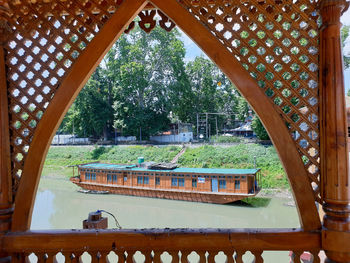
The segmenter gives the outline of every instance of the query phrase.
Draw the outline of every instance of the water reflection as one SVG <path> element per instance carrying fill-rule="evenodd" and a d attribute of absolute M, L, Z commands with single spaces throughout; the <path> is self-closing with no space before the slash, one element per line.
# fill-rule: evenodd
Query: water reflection
<path fill-rule="evenodd" d="M 299 227 L 299 221 L 295 207 L 288 207 L 284 205 L 288 200 L 277 198 L 272 198 L 267 207 L 262 207 L 256 208 L 237 204 L 229 205 L 221 205 L 189 202 L 159 199 L 112 195 L 101 195 L 85 194 L 77 192 L 78 188 L 67 180 L 61 179 L 43 177 L 40 182 L 34 208 L 31 229 L 61 229 L 82 228 L 82 221 L 87 218 L 89 212 L 101 209 L 108 211 L 114 214 L 123 228 L 163 228 L 167 227 L 178 228 L 186 227 L 197 228 L 244 228 L 248 227 L 269 228 L 274 228 L 279 227 L 284 228 Z M 114 229 L 115 225 L 111 217 L 109 220 L 109 227 Z"/>

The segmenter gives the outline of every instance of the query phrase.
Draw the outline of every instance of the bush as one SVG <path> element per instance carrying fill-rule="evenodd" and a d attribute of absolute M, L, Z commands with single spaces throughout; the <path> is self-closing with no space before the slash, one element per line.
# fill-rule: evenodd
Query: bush
<path fill-rule="evenodd" d="M 230 136 L 214 136 L 212 137 L 214 142 L 217 143 L 238 143 L 242 141 L 242 139 L 238 137 Z"/>
<path fill-rule="evenodd" d="M 258 117 L 259 116 L 254 116 L 253 120 L 252 121 L 252 125 L 251 125 L 253 130 L 257 136 L 260 140 L 270 140 L 269 136 L 265 128 L 262 123 Z"/>
<path fill-rule="evenodd" d="M 266 188 L 288 188 L 289 184 L 278 156 L 275 150 L 272 146 L 267 147 L 257 144 L 238 144 L 230 147 L 207 146 L 209 145 L 196 148 L 188 148 L 184 154 L 179 158 L 178 162 L 182 167 L 215 168 L 237 168 L 241 169 L 248 168 L 260 168 L 262 177 L 261 187 Z"/>

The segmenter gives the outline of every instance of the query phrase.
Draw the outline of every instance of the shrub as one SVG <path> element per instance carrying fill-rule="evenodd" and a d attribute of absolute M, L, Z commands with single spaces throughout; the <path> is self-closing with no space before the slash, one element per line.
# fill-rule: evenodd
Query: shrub
<path fill-rule="evenodd" d="M 268 134 L 265 128 L 262 123 L 258 117 L 259 116 L 254 116 L 252 123 L 252 128 L 255 133 L 260 140 L 268 140 L 270 139 Z"/>

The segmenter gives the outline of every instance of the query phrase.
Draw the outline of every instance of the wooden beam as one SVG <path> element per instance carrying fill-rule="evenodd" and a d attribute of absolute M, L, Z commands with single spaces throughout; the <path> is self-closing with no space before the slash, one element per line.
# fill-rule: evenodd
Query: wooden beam
<path fill-rule="evenodd" d="M 9 131 L 9 113 L 8 104 L 7 83 L 6 78 L 5 55 L 5 51 L 2 45 L 0 45 L 0 231 L 10 230 L 7 228 L 9 227 L 8 222 L 4 225 L 2 224 L 4 220 L 4 216 L 7 218 L 6 214 L 11 210 L 12 204 L 12 191 L 11 168 L 10 138 Z"/>
<path fill-rule="evenodd" d="M 271 250 L 298 251 L 316 251 L 320 249 L 321 243 L 320 232 L 307 232 L 297 229 L 161 229 L 152 229 L 148 230 L 74 230 L 34 231 L 9 233 L 1 239 L 1 245 L 2 249 L 10 253 L 21 252 L 25 253 L 38 252 L 44 252 L 48 253 L 52 252 L 93 251 L 106 251 L 118 249 L 129 250 L 140 250 L 145 249 L 162 250 L 166 251 L 170 249 L 173 250 L 223 250 L 227 249 L 261 251 Z"/>
<path fill-rule="evenodd" d="M 33 206 L 38 184 L 44 161 L 52 139 L 62 120 L 65 114 L 87 81 L 102 59 L 129 24 L 148 3 L 144 0 L 124 0 L 115 13 L 91 42 L 77 60 L 61 84 L 39 123 L 35 133 L 27 156 L 15 202 L 15 208 L 12 227 L 12 231 L 23 231 L 28 229 L 30 225 Z"/>
<path fill-rule="evenodd" d="M 256 82 L 236 59 L 218 40 L 212 33 L 208 30 L 175 0 L 163 1 L 165 0 L 152 0 L 151 3 L 162 11 L 184 31 L 216 64 L 234 84 L 259 116 L 270 136 L 278 153 L 288 177 L 297 205 L 300 221 L 302 226 L 305 230 L 320 229 L 321 225 L 316 207 L 312 188 L 305 168 L 299 153 L 283 119 L 279 115 L 270 101 Z"/>

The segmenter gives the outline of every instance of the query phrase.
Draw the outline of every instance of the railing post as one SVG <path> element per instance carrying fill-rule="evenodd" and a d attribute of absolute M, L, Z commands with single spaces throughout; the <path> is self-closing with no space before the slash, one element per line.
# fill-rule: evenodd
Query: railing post
<path fill-rule="evenodd" d="M 9 10 L 7 3 L 0 0 L 0 236 L 9 231 L 11 227 L 11 220 L 13 211 L 12 196 L 11 162 L 10 146 L 9 123 L 8 95 L 7 86 L 6 70 L 5 59 L 6 59 L 4 46 L 6 42 L 6 38 L 10 29 L 7 23 L 7 17 Z M 0 262 L 10 262 L 10 259 L 5 251 L 0 251 Z"/>
<path fill-rule="evenodd" d="M 326 262 L 350 262 L 350 215 L 349 160 L 347 141 L 347 122 L 345 106 L 345 98 L 343 68 L 340 31 L 341 26 L 340 17 L 343 11 L 347 8 L 348 4 L 345 0 L 321 0 L 320 7 L 323 23 L 321 30 L 320 41 L 320 96 L 321 102 L 320 106 L 321 116 L 320 120 L 321 140 L 322 195 L 324 202 L 323 207 L 325 214 L 323 222 L 322 241 L 322 247 L 325 251 L 328 258 Z"/>

